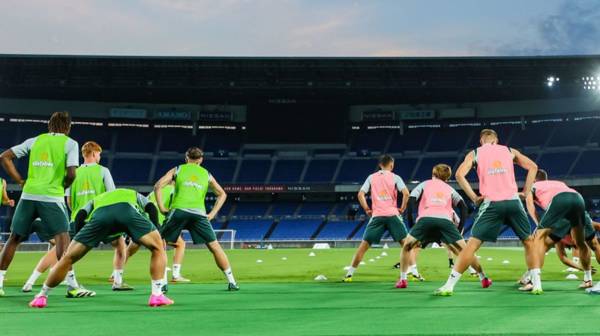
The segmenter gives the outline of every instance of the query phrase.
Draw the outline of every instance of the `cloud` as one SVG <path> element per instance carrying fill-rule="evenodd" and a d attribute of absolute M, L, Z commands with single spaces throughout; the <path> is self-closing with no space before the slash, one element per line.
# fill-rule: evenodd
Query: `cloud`
<path fill-rule="evenodd" d="M 508 42 L 501 42 L 497 48 L 480 46 L 484 50 L 502 55 L 554 55 L 577 54 L 600 54 L 600 3 L 596 0 L 574 1 L 565 0 L 560 6 L 557 12 L 534 21 L 533 30 L 533 38 L 518 38 L 514 41 Z"/>

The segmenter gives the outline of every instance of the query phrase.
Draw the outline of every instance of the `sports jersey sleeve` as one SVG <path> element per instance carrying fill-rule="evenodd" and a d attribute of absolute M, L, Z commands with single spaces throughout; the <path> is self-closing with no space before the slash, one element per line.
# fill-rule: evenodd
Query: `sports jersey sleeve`
<path fill-rule="evenodd" d="M 148 203 L 150 203 L 150 201 L 144 196 L 139 193 L 137 193 L 137 201 L 139 206 L 143 209 L 145 208 Z"/>
<path fill-rule="evenodd" d="M 30 138 L 25 141 L 19 145 L 15 146 L 12 147 L 11 150 L 15 155 L 17 158 L 21 158 L 29 154 L 30 151 L 36 139 L 37 138 Z"/>
<path fill-rule="evenodd" d="M 103 167 L 102 170 L 102 175 L 106 191 L 112 191 L 116 189 L 114 181 L 110 172 L 106 167 Z"/>
<path fill-rule="evenodd" d="M 371 175 L 367 177 L 367 178 L 360 189 L 360 191 L 365 192 L 363 193 L 368 193 L 370 191 L 371 185 Z"/>
<path fill-rule="evenodd" d="M 411 191 L 410 196 L 415 198 L 418 200 L 421 196 L 423 192 L 426 182 L 422 182 L 418 185 Z"/>
<path fill-rule="evenodd" d="M 457 191 L 453 189 L 451 195 L 453 206 L 459 205 L 458 204 L 462 201 L 464 201 L 462 197 Z"/>
<path fill-rule="evenodd" d="M 82 208 L 81 210 L 85 210 L 89 215 L 92 212 L 93 208 L 93 200 L 91 200 L 85 204 Z"/>
<path fill-rule="evenodd" d="M 74 140 L 69 138 L 65 145 L 66 159 L 66 166 L 69 167 L 75 167 L 79 166 L 79 160 L 78 143 Z"/>
<path fill-rule="evenodd" d="M 395 184 L 397 189 L 398 190 L 400 191 L 406 188 L 406 186 L 403 180 L 400 176 L 396 175 L 394 175 Z"/>

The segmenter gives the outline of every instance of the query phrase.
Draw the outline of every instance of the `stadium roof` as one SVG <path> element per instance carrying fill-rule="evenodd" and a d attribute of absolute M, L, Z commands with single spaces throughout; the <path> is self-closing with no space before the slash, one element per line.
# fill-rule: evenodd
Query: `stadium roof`
<path fill-rule="evenodd" d="M 480 57 L 374 58 L 244 57 L 165 57 L 109 56 L 27 55 L 0 55 L 0 97 L 13 98 L 67 99 L 76 100 L 158 102 L 169 103 L 247 103 L 266 102 L 276 99 L 296 101 L 327 101 L 338 100 L 348 104 L 433 103 L 448 102 L 513 100 L 576 97 L 587 93 L 583 90 L 583 77 L 600 75 L 600 56 Z M 552 87 L 546 85 L 549 77 L 560 78 L 560 84 Z"/>

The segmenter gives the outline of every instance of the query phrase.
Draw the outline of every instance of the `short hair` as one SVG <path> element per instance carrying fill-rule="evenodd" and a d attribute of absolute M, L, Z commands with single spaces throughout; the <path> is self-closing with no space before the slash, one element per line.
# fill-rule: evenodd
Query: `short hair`
<path fill-rule="evenodd" d="M 538 169 L 537 173 L 536 174 L 536 180 L 543 181 L 548 180 L 548 173 L 543 169 Z"/>
<path fill-rule="evenodd" d="M 186 157 L 191 160 L 198 160 L 202 158 L 203 158 L 204 154 L 202 150 L 198 147 L 190 147 L 186 152 Z"/>
<path fill-rule="evenodd" d="M 451 176 L 452 172 L 452 168 L 449 165 L 441 163 L 434 166 L 432 171 L 432 175 L 437 178 L 443 181 L 448 181 Z"/>
<path fill-rule="evenodd" d="M 390 155 L 386 154 L 382 155 L 381 155 L 378 162 L 380 166 L 386 167 L 387 166 L 393 162 L 394 162 L 394 158 Z"/>
<path fill-rule="evenodd" d="M 482 129 L 480 133 L 480 138 L 489 137 L 487 136 L 492 136 L 496 138 L 498 138 L 498 136 L 497 132 L 492 129 Z"/>
<path fill-rule="evenodd" d="M 48 124 L 48 128 L 49 132 L 54 133 L 60 133 L 67 134 L 70 132 L 71 124 L 71 118 L 68 112 L 64 111 L 59 112 L 54 112 L 51 117 Z"/>
<path fill-rule="evenodd" d="M 93 141 L 88 141 L 82 146 L 81 151 L 83 157 L 86 157 L 90 155 L 95 152 L 100 152 L 101 154 L 102 150 L 101 146 L 97 143 Z"/>

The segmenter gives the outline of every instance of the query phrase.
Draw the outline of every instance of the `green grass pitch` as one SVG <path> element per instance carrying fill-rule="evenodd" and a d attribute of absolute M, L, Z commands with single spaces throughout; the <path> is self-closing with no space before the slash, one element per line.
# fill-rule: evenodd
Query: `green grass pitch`
<path fill-rule="evenodd" d="M 141 252 L 132 259 L 126 269 L 125 281 L 137 288 L 132 292 L 111 292 L 107 278 L 111 271 L 112 251 L 93 251 L 75 267 L 79 281 L 99 293 L 96 298 L 65 299 L 63 286 L 51 292 L 48 308 L 39 310 L 29 308 L 27 304 L 34 294 L 21 294 L 20 289 L 41 253 L 18 253 L 7 275 L 6 288 L 7 296 L 0 298 L 0 329 L 3 335 L 314 335 L 556 335 L 582 334 L 597 335 L 593 322 L 600 313 L 600 296 L 591 296 L 576 288 L 580 281 L 565 280 L 564 267 L 551 252 L 543 273 L 545 294 L 538 297 L 516 291 L 515 281 L 524 271 L 523 252 L 515 248 L 484 248 L 479 254 L 488 274 L 495 280 L 490 289 L 481 289 L 477 280 L 466 275 L 457 286 L 453 297 L 433 297 L 432 291 L 441 285 L 448 275 L 447 257 L 444 249 L 427 249 L 422 252 L 419 262 L 419 270 L 428 280 L 422 283 L 411 282 L 407 291 L 392 288 L 399 272 L 391 267 L 397 261 L 399 249 L 384 250 L 389 256 L 381 257 L 382 249 L 373 249 L 366 254 L 366 265 L 359 267 L 352 284 L 339 283 L 353 254 L 353 249 L 317 250 L 315 257 L 309 257 L 310 249 L 253 250 L 234 250 L 228 252 L 241 288 L 241 292 L 227 292 L 224 279 L 206 250 L 188 250 L 182 273 L 193 280 L 192 284 L 171 285 L 169 296 L 177 302 L 173 306 L 155 309 L 145 306 L 149 293 L 148 252 Z M 329 279 L 321 282 L 312 280 L 320 273 Z"/>

